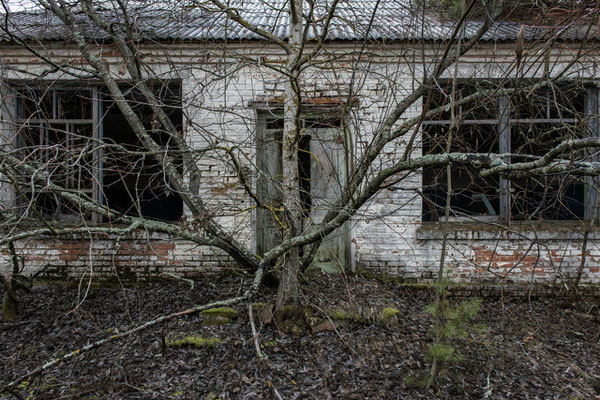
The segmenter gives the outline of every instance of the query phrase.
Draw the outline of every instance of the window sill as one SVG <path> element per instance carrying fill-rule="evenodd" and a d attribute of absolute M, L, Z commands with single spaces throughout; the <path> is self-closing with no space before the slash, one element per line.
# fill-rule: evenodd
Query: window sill
<path fill-rule="evenodd" d="M 462 222 L 454 221 L 447 225 L 439 222 L 425 222 L 417 229 L 416 238 L 420 240 L 442 240 L 445 228 L 448 240 L 497 240 L 501 239 L 508 240 L 583 240 L 585 229 L 590 227 L 586 222 L 570 221 L 520 222 L 514 222 L 507 226 L 497 223 L 490 223 L 475 221 L 466 221 Z M 600 239 L 600 226 L 593 226 L 590 231 L 588 237 L 590 239 Z"/>

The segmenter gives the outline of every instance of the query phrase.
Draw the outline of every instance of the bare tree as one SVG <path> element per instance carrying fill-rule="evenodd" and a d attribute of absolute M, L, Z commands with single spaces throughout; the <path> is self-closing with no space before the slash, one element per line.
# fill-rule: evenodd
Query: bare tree
<path fill-rule="evenodd" d="M 523 7 L 517 2 L 470 1 L 453 21 L 444 21 L 422 5 L 400 0 L 379 0 L 362 3 L 332 1 L 226 2 L 215 0 L 152 4 L 147 2 L 38 0 L 38 13 L 4 13 L 2 27 L 7 53 L 3 66 L 4 145 L 0 156 L 3 185 L 14 197 L 2 205 L 3 245 L 47 235 L 126 238 L 134 232 L 157 233 L 222 250 L 241 267 L 255 272 L 253 289 L 233 301 L 249 300 L 259 288 L 266 270 L 279 273 L 277 308 L 300 303 L 299 278 L 308 266 L 349 265 L 348 224 L 370 219 L 368 204 L 380 195 L 402 191 L 404 202 L 390 213 L 416 203 L 424 209 L 412 219 L 434 222 L 461 220 L 511 229 L 513 222 L 563 219 L 594 224 L 597 214 L 595 177 L 600 170 L 597 159 L 597 97 L 593 69 L 598 55 L 593 43 L 598 9 L 588 4 L 559 2 L 552 8 Z M 232 180 L 216 188 L 207 163 Z M 402 20 L 407 33 L 392 33 L 401 26 L 384 26 L 391 14 Z M 278 17 L 286 26 L 260 22 L 260 13 Z M 514 21 L 525 8 L 531 17 L 527 25 Z M 261 95 L 245 97 L 252 86 L 261 86 Z M 239 229 L 254 217 L 256 228 Z"/>

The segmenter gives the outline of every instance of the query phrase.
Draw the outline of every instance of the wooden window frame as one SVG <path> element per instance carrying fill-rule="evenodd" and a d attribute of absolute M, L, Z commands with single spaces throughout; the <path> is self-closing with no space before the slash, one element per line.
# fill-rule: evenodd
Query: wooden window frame
<path fill-rule="evenodd" d="M 51 130 L 50 125 L 65 125 L 65 132 L 74 133 L 74 127 L 78 125 L 91 125 L 91 133 L 90 140 L 98 142 L 102 140 L 102 125 L 100 121 L 100 108 L 102 104 L 102 94 L 98 85 L 58 85 L 54 87 L 44 87 L 37 85 L 16 85 L 11 88 L 17 95 L 15 103 L 15 121 L 18 131 L 28 126 L 40 127 L 39 129 Z M 70 118 L 61 118 L 58 114 L 58 94 L 66 92 L 85 92 L 86 90 L 91 94 L 91 118 L 78 119 Z M 35 118 L 35 116 L 23 116 L 21 107 L 23 106 L 21 93 L 26 90 L 39 93 L 43 90 L 52 95 L 52 118 Z M 102 203 L 102 150 L 98 149 L 93 153 L 91 184 L 91 189 L 82 189 L 78 187 L 67 187 L 66 190 L 77 190 L 87 194 L 94 200 Z M 20 133 L 14 137 L 16 148 L 24 148 L 23 137 Z M 102 219 L 97 213 L 91 213 L 88 222 L 99 223 Z M 40 144 L 44 141 L 40 131 Z M 60 211 L 60 205 L 57 205 L 57 211 Z M 66 216 L 74 213 L 65 213 Z"/>
<path fill-rule="evenodd" d="M 91 134 L 88 138 L 98 144 L 105 140 L 104 133 L 104 117 L 103 112 L 106 99 L 105 95 L 106 91 L 105 86 L 99 82 L 83 83 L 72 83 L 67 82 L 55 84 L 49 83 L 48 85 L 36 84 L 17 83 L 10 85 L 10 92 L 17 95 L 12 100 L 11 108 L 12 120 L 16 128 L 13 144 L 18 150 L 26 147 L 21 130 L 28 126 L 38 127 L 41 131 L 51 125 L 65 125 L 67 133 L 74 133 L 73 127 L 77 125 L 87 125 L 91 127 Z M 90 92 L 91 112 L 90 118 L 83 118 L 77 119 L 61 117 L 58 112 L 58 94 L 64 92 Z M 104 178 L 107 153 L 98 145 L 92 155 L 92 168 L 91 185 L 90 189 L 81 190 L 77 187 L 66 187 L 67 190 L 76 190 L 87 194 L 99 204 L 106 204 L 104 193 L 105 186 Z M 28 96 L 27 91 L 41 98 L 40 93 L 51 96 L 51 109 L 47 113 L 49 118 L 41 118 L 35 115 L 24 115 L 22 108 L 25 100 Z M 97 224 L 103 223 L 104 216 L 91 212 L 78 222 Z M 182 107 L 184 102 L 181 97 L 181 80 L 173 79 L 165 83 L 169 85 L 178 85 L 179 95 L 177 100 Z M 76 210 L 69 213 L 64 213 L 64 217 L 79 215 Z M 60 219 L 63 215 L 58 204 L 56 213 Z M 44 141 L 40 131 L 40 139 L 34 141 L 41 145 Z M 19 186 L 25 190 L 21 193 L 33 193 L 27 187 Z M 15 196 L 15 205 L 20 206 L 18 196 Z M 73 165 L 74 170 L 80 169 L 82 165 Z M 50 219 L 54 219 L 54 215 L 46 215 Z M 67 135 L 67 146 L 69 146 L 69 135 Z M 20 203 L 25 204 L 26 199 L 22 199 Z M 123 82 L 123 85 L 128 85 L 128 82 Z M 31 143 L 28 147 L 35 146 Z"/>
<path fill-rule="evenodd" d="M 487 119 L 468 119 L 459 121 L 461 125 L 496 125 L 498 137 L 498 154 L 511 153 L 511 144 L 512 128 L 519 124 L 557 124 L 562 123 L 575 124 L 582 121 L 577 118 L 537 118 L 525 119 L 513 118 L 509 96 L 502 94 L 496 97 L 496 112 L 497 118 Z M 584 85 L 584 101 L 582 113 L 585 117 L 586 125 L 586 135 L 599 136 L 599 125 L 598 118 L 590 118 L 590 116 L 598 115 L 599 109 L 598 89 L 591 85 Z M 598 195 L 594 187 L 600 187 L 600 179 L 596 177 L 586 177 L 583 202 L 584 210 L 583 220 L 597 223 L 600 218 L 598 214 Z M 499 199 L 499 208 L 496 221 L 510 224 L 512 220 L 511 211 L 511 181 L 500 176 L 498 189 Z M 450 125 L 450 120 L 438 120 L 433 119 L 423 121 L 423 128 L 438 125 Z M 476 216 L 459 216 L 458 220 L 486 222 Z M 460 82 L 458 86 L 463 86 L 478 83 L 473 81 Z M 431 201 L 424 197 L 421 205 L 425 208 Z M 560 219 L 542 219 L 546 221 L 564 221 Z M 459 117 L 462 112 L 459 108 Z M 426 134 L 422 129 L 422 135 Z"/>

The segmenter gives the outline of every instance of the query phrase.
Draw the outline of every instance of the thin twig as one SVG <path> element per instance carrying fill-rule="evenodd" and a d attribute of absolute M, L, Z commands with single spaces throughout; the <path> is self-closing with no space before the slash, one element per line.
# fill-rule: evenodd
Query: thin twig
<path fill-rule="evenodd" d="M 279 393 L 276 388 L 272 385 L 271 386 L 271 387 L 274 393 L 279 400 L 283 400 L 282 396 Z"/>
<path fill-rule="evenodd" d="M 250 324 L 254 343 L 257 355 L 258 356 L 260 360 L 266 360 L 268 357 L 261 351 L 260 346 L 258 339 L 258 334 L 255 327 L 253 316 L 252 304 L 249 300 L 248 305 L 248 311 Z"/>
<path fill-rule="evenodd" d="M 90 241 L 89 248 L 89 257 L 90 265 L 89 267 L 90 275 L 85 292 L 81 301 L 79 301 L 80 297 L 82 284 L 85 277 L 87 273 L 87 270 L 81 277 L 78 287 L 78 293 L 77 298 L 78 302 L 74 308 L 65 314 L 66 315 L 70 314 L 76 311 L 86 300 L 90 290 L 93 278 L 94 273 L 93 260 L 92 253 L 93 243 L 94 242 Z"/>
<path fill-rule="evenodd" d="M 190 290 L 193 290 L 195 285 L 195 284 L 194 280 L 182 277 L 172 273 L 167 272 L 163 272 L 164 275 L 167 275 L 176 279 L 182 280 L 190 284 Z"/>

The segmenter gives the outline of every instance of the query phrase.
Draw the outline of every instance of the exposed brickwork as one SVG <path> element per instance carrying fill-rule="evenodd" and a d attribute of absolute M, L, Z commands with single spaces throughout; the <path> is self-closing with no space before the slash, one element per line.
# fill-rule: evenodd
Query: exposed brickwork
<path fill-rule="evenodd" d="M 20 242 L 17 247 L 29 272 L 48 263 L 53 265 L 50 273 L 57 276 L 79 276 L 89 274 L 137 278 L 157 276 L 166 271 L 186 275 L 235 268 L 230 258 L 218 251 L 157 235 L 145 239 L 141 231 L 132 238 L 119 240 L 103 237 L 91 241 L 87 239 L 48 238 Z M 218 76 L 226 76 L 223 64 L 202 65 L 203 70 L 194 68 L 208 59 L 198 55 L 207 49 L 184 47 L 177 54 L 182 83 L 186 122 L 185 137 L 194 148 L 204 148 L 212 144 L 241 149 L 240 160 L 256 160 L 256 110 L 248 106 L 253 100 L 281 96 L 281 81 L 268 69 L 245 67 L 225 79 L 216 79 L 204 70 L 218 68 Z M 467 282 L 570 282 L 577 274 L 582 258 L 582 241 L 580 233 L 545 227 L 536 238 L 531 235 L 524 237 L 482 226 L 449 231 L 446 262 L 451 280 Z M 361 208 L 350 222 L 351 227 L 353 264 L 374 272 L 422 280 L 432 279 L 437 271 L 440 258 L 441 237 L 437 228 L 421 224 L 422 202 L 415 189 L 421 187 L 421 175 L 416 172 L 410 174 L 396 186 L 382 191 Z M 372 139 L 371 134 L 391 107 L 419 83 L 421 63 L 405 65 L 406 44 L 380 51 L 383 55 L 370 61 L 371 75 L 357 77 L 361 84 L 352 118 L 353 150 L 358 160 Z M 202 176 L 199 194 L 236 239 L 251 248 L 255 247 L 254 228 L 257 222 L 251 201 L 237 178 L 237 173 L 228 166 L 226 152 L 214 153 L 199 153 L 197 162 Z M 307 87 L 344 95 L 354 62 L 350 62 L 345 70 L 342 65 L 335 78 L 320 71 L 306 71 Z M 600 234 L 590 236 L 581 282 L 600 283 Z M 471 58 L 471 63 L 461 66 L 459 78 L 470 78 L 480 67 L 489 77 L 495 74 L 490 52 L 483 48 Z M 404 153 L 409 137 L 403 137 L 385 148 L 383 156 L 372 166 L 375 173 Z M 513 61 L 512 48 L 493 48 L 494 56 Z M 420 114 L 422 105 L 416 101 L 401 118 L 405 120 Z M 162 52 L 153 55 L 157 70 L 168 70 L 167 63 L 162 61 Z M 33 63 L 20 56 L 11 57 L 20 67 L 34 69 Z M 10 202 L 13 194 L 4 186 L 0 188 L 3 201 Z M 3 137 L 10 137 L 10 129 L 0 122 Z M 420 156 L 418 134 L 412 156 Z M 2 270 L 10 270 L 5 253 Z M 242 50 L 255 57 L 250 45 Z M 266 50 L 261 46 L 255 52 L 262 55 Z M 48 79 L 60 78 L 49 74 Z"/>
<path fill-rule="evenodd" d="M 84 238 L 48 238 L 18 242 L 15 247 L 26 268 L 24 273 L 29 273 L 46 264 L 52 264 L 46 275 L 56 277 L 77 277 L 83 274 L 97 276 L 117 276 L 122 279 L 133 280 L 157 277 L 166 272 L 187 276 L 202 273 L 220 272 L 232 268 L 237 268 L 228 256 L 207 247 L 197 246 L 189 242 L 170 240 L 163 238 L 113 240 L 106 238 L 99 238 L 92 240 Z M 8 253 L 3 253 L 3 258 L 8 262 Z"/>

